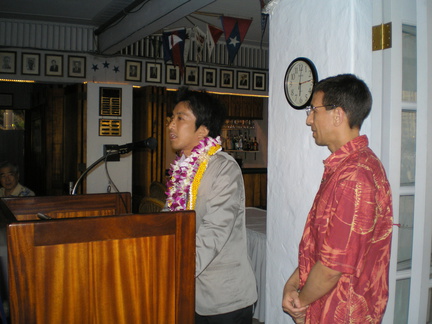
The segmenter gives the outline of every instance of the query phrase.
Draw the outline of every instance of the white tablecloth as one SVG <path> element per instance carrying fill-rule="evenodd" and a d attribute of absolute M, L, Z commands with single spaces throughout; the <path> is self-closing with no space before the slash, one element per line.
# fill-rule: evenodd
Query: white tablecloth
<path fill-rule="evenodd" d="M 258 299 L 254 315 L 253 317 L 257 319 L 261 322 L 264 322 L 265 318 L 265 298 L 266 276 L 266 210 L 252 207 L 246 207 L 246 224 L 248 244 L 248 252 L 257 281 Z"/>

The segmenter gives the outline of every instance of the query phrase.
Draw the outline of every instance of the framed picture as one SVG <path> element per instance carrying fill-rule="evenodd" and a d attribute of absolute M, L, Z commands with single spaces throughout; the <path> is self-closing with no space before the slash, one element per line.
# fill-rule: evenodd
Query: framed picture
<path fill-rule="evenodd" d="M 63 76 L 63 56 L 61 55 L 45 55 L 45 75 L 48 76 Z"/>
<path fill-rule="evenodd" d="M 234 74 L 232 70 L 227 70 L 221 69 L 220 72 L 220 87 L 223 88 L 233 88 L 234 82 L 233 83 L 234 75 Z"/>
<path fill-rule="evenodd" d="M 161 63 L 157 63 L 147 62 L 146 65 L 146 82 L 162 83 L 161 82 L 161 71 L 162 67 Z"/>
<path fill-rule="evenodd" d="M 244 89 L 249 90 L 250 88 L 250 72 L 242 71 L 237 71 L 237 89 Z"/>
<path fill-rule="evenodd" d="M 166 65 L 166 83 L 171 84 L 180 84 L 180 71 L 178 66 L 170 65 Z"/>
<path fill-rule="evenodd" d="M 202 82 L 203 86 L 216 87 L 217 79 L 216 69 L 212 68 L 203 68 L 202 73 Z"/>
<path fill-rule="evenodd" d="M 40 73 L 40 54 L 34 53 L 22 53 L 22 74 L 25 75 L 39 75 Z"/>
<path fill-rule="evenodd" d="M 264 73 L 254 72 L 253 75 L 253 90 L 257 90 L 264 91 L 266 90 L 266 74 Z"/>
<path fill-rule="evenodd" d="M 99 114 L 101 116 L 122 116 L 122 88 L 104 87 L 100 87 Z"/>
<path fill-rule="evenodd" d="M 86 75 L 86 57 L 82 56 L 68 56 L 68 77 L 77 77 L 84 78 Z"/>
<path fill-rule="evenodd" d="M 199 67 L 195 66 L 195 67 L 190 66 L 186 66 L 185 73 L 185 84 L 188 85 L 199 85 Z"/>
<path fill-rule="evenodd" d="M 125 80 L 130 81 L 132 81 L 141 82 L 142 68 L 142 63 L 143 62 L 139 61 L 126 60 L 125 76 Z"/>
<path fill-rule="evenodd" d="M 0 73 L 11 74 L 15 74 L 16 72 L 16 52 L 6 51 L 1 51 L 0 54 Z"/>

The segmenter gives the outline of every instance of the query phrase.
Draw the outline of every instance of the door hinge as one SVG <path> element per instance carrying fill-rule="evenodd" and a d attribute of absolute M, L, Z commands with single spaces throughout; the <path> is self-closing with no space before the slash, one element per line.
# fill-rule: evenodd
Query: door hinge
<path fill-rule="evenodd" d="M 392 40 L 391 31 L 392 23 L 390 22 L 388 23 L 375 26 L 372 27 L 372 50 L 374 51 L 387 49 L 392 47 Z"/>

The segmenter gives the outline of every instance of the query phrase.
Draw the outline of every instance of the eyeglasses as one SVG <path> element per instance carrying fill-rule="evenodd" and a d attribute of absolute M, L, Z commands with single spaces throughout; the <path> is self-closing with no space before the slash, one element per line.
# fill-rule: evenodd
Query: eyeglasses
<path fill-rule="evenodd" d="M 314 111 L 318 108 L 325 107 L 333 107 L 330 109 L 326 109 L 329 110 L 336 108 L 336 105 L 331 104 L 331 105 L 314 106 L 307 106 L 305 109 L 305 111 L 308 117 L 311 113 L 312 112 L 316 112 Z"/>

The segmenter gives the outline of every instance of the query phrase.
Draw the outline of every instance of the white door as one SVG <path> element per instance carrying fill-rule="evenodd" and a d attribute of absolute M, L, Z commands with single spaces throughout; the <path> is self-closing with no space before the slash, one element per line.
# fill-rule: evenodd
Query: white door
<path fill-rule="evenodd" d="M 374 11 L 374 26 L 391 22 L 391 48 L 373 52 L 373 85 L 374 105 L 372 119 L 372 137 L 376 139 L 372 144 L 379 153 L 386 168 L 393 192 L 394 208 L 394 229 L 390 275 L 390 298 L 383 323 L 405 324 L 432 323 L 432 278 L 431 274 L 432 216 L 432 126 L 432 59 L 432 1 L 424 0 L 383 0 L 373 1 Z"/>

